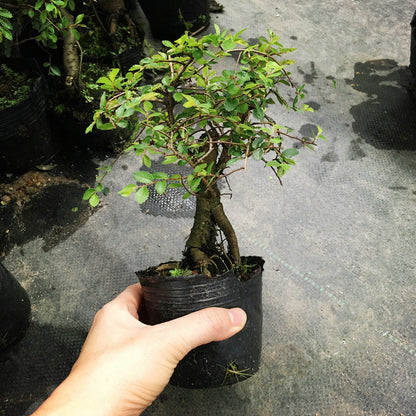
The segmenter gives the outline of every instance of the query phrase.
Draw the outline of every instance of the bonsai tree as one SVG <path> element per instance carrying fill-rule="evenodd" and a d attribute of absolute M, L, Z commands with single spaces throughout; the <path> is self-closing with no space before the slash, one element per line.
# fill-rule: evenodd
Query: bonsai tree
<path fill-rule="evenodd" d="M 93 121 L 87 130 L 97 129 L 134 128 L 134 134 L 125 151 L 134 153 L 148 169 L 135 172 L 131 182 L 118 192 L 125 197 L 132 195 L 140 205 L 149 198 L 149 188 L 153 186 L 160 195 L 169 188 L 184 187 L 184 197 L 196 196 L 196 208 L 193 226 L 187 241 L 182 266 L 211 276 L 225 266 L 231 268 L 242 265 L 236 234 L 223 208 L 218 182 L 233 174 L 246 169 L 248 159 L 259 161 L 272 170 L 278 182 L 294 163 L 293 157 L 299 153 L 295 148 L 286 147 L 286 140 L 295 140 L 312 149 L 318 136 L 323 138 L 319 126 L 317 136 L 309 140 L 293 136 L 290 129 L 268 115 L 268 106 L 278 104 L 287 110 L 300 111 L 313 111 L 306 105 L 298 106 L 298 101 L 304 97 L 303 86 L 296 87 L 287 68 L 294 62 L 284 56 L 293 50 L 282 47 L 277 35 L 269 30 L 267 38 L 260 38 L 257 44 L 251 45 L 241 38 L 241 32 L 234 35 L 223 32 L 215 25 L 215 33 L 204 36 L 199 39 L 185 34 L 175 42 L 163 41 L 164 50 L 143 59 L 124 76 L 116 68 L 97 81 L 103 91 L 99 108 L 94 112 Z M 191 168 L 191 173 L 182 175 L 151 171 L 152 155 L 159 155 L 165 165 L 175 163 Z M 98 177 L 97 186 L 86 191 L 84 197 L 93 207 L 99 203 L 99 192 L 108 193 L 102 181 L 111 170 L 118 158 Z M 218 73 L 216 69 L 221 59 L 234 56 L 235 62 L 230 69 L 225 69 Z M 154 73 L 158 80 L 149 84 L 144 81 L 149 73 Z M 223 244 L 218 238 L 220 232 L 228 244 Z"/>

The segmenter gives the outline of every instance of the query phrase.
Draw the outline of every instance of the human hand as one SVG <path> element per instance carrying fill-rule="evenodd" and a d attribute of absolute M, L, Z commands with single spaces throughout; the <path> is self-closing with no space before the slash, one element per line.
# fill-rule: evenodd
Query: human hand
<path fill-rule="evenodd" d="M 80 355 L 68 377 L 63 382 L 32 416 L 52 415 L 59 416 L 70 415 L 137 416 L 159 395 L 167 384 L 178 362 L 191 350 L 202 344 L 226 339 L 240 331 L 246 323 L 245 311 L 238 309 L 208 308 L 171 321 L 153 326 L 145 325 L 138 320 L 141 292 L 140 283 L 130 286 L 97 313 Z"/>

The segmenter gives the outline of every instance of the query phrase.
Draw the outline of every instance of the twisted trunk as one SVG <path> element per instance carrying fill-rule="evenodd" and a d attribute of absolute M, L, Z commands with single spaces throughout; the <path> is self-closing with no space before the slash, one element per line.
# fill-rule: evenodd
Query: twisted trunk
<path fill-rule="evenodd" d="M 227 255 L 230 256 L 229 267 L 240 264 L 241 262 L 237 238 L 234 230 L 229 220 L 224 211 L 220 196 L 220 192 L 216 183 L 212 184 L 206 184 L 197 195 L 196 208 L 193 226 L 189 237 L 186 244 L 186 251 L 194 266 L 198 267 L 203 274 L 211 275 L 210 270 L 215 271 L 216 267 L 216 261 Z M 217 162 L 218 151 L 215 146 L 207 155 L 204 161 L 209 165 L 212 161 Z M 228 254 L 223 252 L 222 247 L 217 240 L 219 230 L 223 233 L 228 244 Z"/>
<path fill-rule="evenodd" d="M 194 223 L 189 237 L 186 244 L 187 252 L 193 264 L 203 273 L 211 275 L 212 271 L 216 271 L 219 258 L 227 254 L 221 252 L 221 248 L 217 240 L 219 230 L 223 232 L 228 244 L 228 255 L 231 258 L 228 267 L 241 264 L 241 262 L 236 234 L 229 220 L 224 211 L 217 188 L 217 194 L 214 198 L 207 193 L 197 196 L 196 209 L 194 219 Z"/>

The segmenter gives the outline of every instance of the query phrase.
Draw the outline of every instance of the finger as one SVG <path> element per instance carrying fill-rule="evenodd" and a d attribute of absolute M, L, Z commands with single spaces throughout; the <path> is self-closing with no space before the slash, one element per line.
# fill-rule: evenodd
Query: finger
<path fill-rule="evenodd" d="M 208 308 L 190 314 L 180 318 L 162 324 L 166 330 L 165 334 L 170 340 L 171 344 L 179 346 L 181 354 L 185 355 L 191 350 L 200 345 L 215 341 L 220 341 L 228 338 L 234 335 L 244 327 L 247 319 L 246 313 L 240 308 L 227 309 L 221 308 Z"/>
<path fill-rule="evenodd" d="M 119 294 L 111 303 L 115 306 L 115 305 L 122 306 L 126 307 L 131 315 L 137 319 L 138 317 L 138 312 L 142 295 L 142 289 L 140 283 L 136 283 L 127 287 L 124 291 Z"/>

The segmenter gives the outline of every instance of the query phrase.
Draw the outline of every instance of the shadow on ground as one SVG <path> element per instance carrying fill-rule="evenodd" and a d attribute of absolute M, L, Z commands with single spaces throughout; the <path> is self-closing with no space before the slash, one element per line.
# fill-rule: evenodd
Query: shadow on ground
<path fill-rule="evenodd" d="M 350 112 L 354 118 L 353 126 L 354 132 L 369 144 L 378 149 L 416 150 L 416 140 L 414 132 L 416 131 L 416 99 L 412 90 L 414 81 L 410 69 L 400 66 L 393 60 L 385 59 L 356 63 L 354 69 L 354 79 L 345 79 L 353 88 L 367 94 L 368 99 L 359 104 L 352 107 Z"/>

